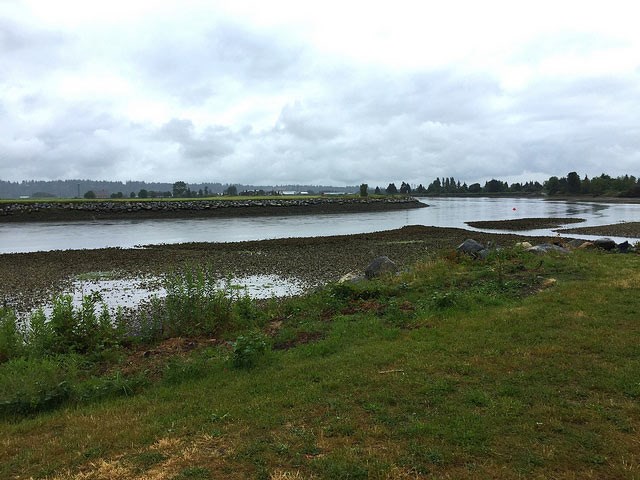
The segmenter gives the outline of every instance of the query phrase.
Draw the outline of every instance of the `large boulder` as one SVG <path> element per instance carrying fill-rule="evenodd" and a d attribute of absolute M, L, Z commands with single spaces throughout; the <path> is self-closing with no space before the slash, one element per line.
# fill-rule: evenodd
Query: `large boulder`
<path fill-rule="evenodd" d="M 472 239 L 466 239 L 463 243 L 458 246 L 456 250 L 459 252 L 469 255 L 475 258 L 486 258 L 487 249 L 484 245 Z"/>
<path fill-rule="evenodd" d="M 633 249 L 633 248 L 628 241 L 625 241 L 617 245 L 618 251 L 621 253 L 627 253 L 634 250 Z"/>
<path fill-rule="evenodd" d="M 366 267 L 365 271 L 365 275 L 367 279 L 371 279 L 380 276 L 384 274 L 395 273 L 398 271 L 398 267 L 396 263 L 391 260 L 386 256 L 381 256 L 376 258 Z"/>
<path fill-rule="evenodd" d="M 599 238 L 593 242 L 594 244 L 597 248 L 602 249 L 608 251 L 614 250 L 617 246 L 616 242 L 613 240 L 609 238 Z"/>

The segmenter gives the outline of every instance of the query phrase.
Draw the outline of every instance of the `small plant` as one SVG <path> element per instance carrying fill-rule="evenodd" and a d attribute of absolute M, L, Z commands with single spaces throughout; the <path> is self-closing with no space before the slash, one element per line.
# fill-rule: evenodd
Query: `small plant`
<path fill-rule="evenodd" d="M 431 305 L 436 309 L 444 309 L 452 307 L 456 304 L 456 293 L 452 291 L 446 292 L 434 292 L 431 298 Z"/>
<path fill-rule="evenodd" d="M 247 369 L 252 368 L 256 365 L 257 360 L 267 352 L 268 348 L 267 337 L 261 332 L 252 332 L 238 337 L 233 344 L 233 363 L 234 367 Z"/>

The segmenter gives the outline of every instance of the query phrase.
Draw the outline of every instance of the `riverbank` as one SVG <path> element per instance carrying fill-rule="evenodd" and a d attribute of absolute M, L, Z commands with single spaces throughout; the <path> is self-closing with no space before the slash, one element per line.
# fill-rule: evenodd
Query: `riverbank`
<path fill-rule="evenodd" d="M 162 200 L 122 200 L 19 202 L 0 202 L 0 222 L 29 222 L 92 221 L 96 220 L 197 218 L 220 217 L 267 216 L 373 212 L 422 208 L 428 205 L 410 197 L 341 197 L 269 198 L 253 198 Z"/>
<path fill-rule="evenodd" d="M 500 245 L 508 245 L 525 238 L 514 235 L 486 234 L 459 229 L 418 226 L 410 226 L 394 230 L 365 234 L 324 237 L 276 239 L 272 240 L 222 243 L 193 243 L 154 245 L 132 249 L 113 248 L 89 250 L 71 250 L 0 255 L 0 299 L 12 307 L 22 310 L 38 304 L 51 295 L 64 291 L 73 278 L 93 272 L 111 272 L 111 276 L 125 278 L 150 276 L 155 277 L 190 264 L 207 265 L 220 277 L 265 274 L 274 274 L 301 279 L 307 285 L 319 285 L 336 280 L 353 270 L 362 270 L 375 257 L 385 255 L 404 267 L 439 250 L 454 247 L 470 236 L 483 243 L 490 242 Z"/>
<path fill-rule="evenodd" d="M 437 252 L 426 250 L 427 257 L 395 276 L 352 284 L 335 285 L 302 297 L 261 305 L 259 311 L 244 303 L 247 328 L 198 337 L 175 337 L 137 349 L 113 348 L 95 364 L 77 354 L 19 358 L 0 365 L 0 403 L 6 415 L 0 422 L 0 478 L 56 480 L 262 478 L 274 479 L 407 478 L 505 479 L 524 478 L 636 478 L 640 475 L 639 410 L 640 391 L 636 286 L 640 280 L 640 256 L 610 254 L 597 250 L 577 250 L 569 255 L 536 255 L 510 247 L 482 262 L 451 253 L 456 241 Z M 373 245 L 421 247 L 469 232 L 414 228 L 374 235 L 370 242 L 359 244 L 365 256 Z M 311 270 L 331 259 L 320 257 L 328 250 L 312 244 L 305 253 L 320 252 Z M 354 246 L 349 238 L 333 239 L 333 250 L 340 252 L 342 244 Z M 260 249 L 243 249 L 269 253 L 269 245 L 259 241 Z"/>

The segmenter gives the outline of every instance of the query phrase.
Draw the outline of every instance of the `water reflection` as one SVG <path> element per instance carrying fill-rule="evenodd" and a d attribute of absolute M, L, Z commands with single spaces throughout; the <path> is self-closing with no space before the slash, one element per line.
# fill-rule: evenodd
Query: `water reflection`
<path fill-rule="evenodd" d="M 135 309 L 143 303 L 153 297 L 164 298 L 167 293 L 160 278 L 154 277 L 143 277 L 120 279 L 108 278 L 109 273 L 105 273 L 105 279 L 99 275 L 91 279 L 78 279 L 72 282 L 71 287 L 61 294 L 70 295 L 74 308 L 80 308 L 84 297 L 90 296 L 97 300 L 98 305 L 104 304 L 113 316 L 118 308 Z M 299 295 L 305 291 L 307 287 L 302 280 L 294 278 L 286 278 L 276 275 L 249 275 L 229 278 L 218 282 L 219 288 L 242 295 L 246 294 L 255 299 L 261 299 Z M 50 302 L 41 307 L 48 318 L 54 309 Z"/>

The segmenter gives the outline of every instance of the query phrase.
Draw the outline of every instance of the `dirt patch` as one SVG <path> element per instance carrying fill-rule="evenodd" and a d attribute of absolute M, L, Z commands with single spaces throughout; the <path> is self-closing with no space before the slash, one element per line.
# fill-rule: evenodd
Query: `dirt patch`
<path fill-rule="evenodd" d="M 548 229 L 557 228 L 567 224 L 584 222 L 585 220 L 581 218 L 523 218 L 521 219 L 490 221 L 480 221 L 466 222 L 467 225 L 476 228 L 513 231 L 523 231 L 539 229 Z"/>
<path fill-rule="evenodd" d="M 274 350 L 287 350 L 296 347 L 296 346 L 310 343 L 318 341 L 323 338 L 324 334 L 321 332 L 298 332 L 294 339 L 279 343 L 276 343 L 273 347 Z"/>
<path fill-rule="evenodd" d="M 579 234 L 601 236 L 610 236 L 636 238 L 640 238 L 640 222 L 625 222 L 621 223 L 600 226 L 586 227 L 582 227 L 556 230 L 561 233 Z"/>
<path fill-rule="evenodd" d="M 129 375 L 145 371 L 147 377 L 157 379 L 161 377 L 163 369 L 169 359 L 182 358 L 189 356 L 191 352 L 223 343 L 219 340 L 210 338 L 186 338 L 179 337 L 167 339 L 154 346 L 136 350 L 130 353 L 124 363 L 118 366 L 118 370 L 125 375 Z"/>

